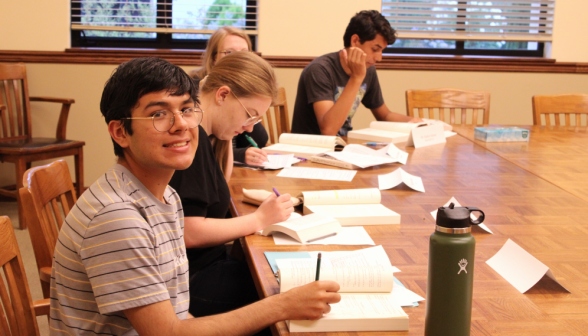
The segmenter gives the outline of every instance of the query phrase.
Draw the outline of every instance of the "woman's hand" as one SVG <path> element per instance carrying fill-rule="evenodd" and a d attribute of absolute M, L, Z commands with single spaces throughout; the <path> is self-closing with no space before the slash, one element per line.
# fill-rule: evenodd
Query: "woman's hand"
<path fill-rule="evenodd" d="M 274 194 L 270 194 L 264 201 L 255 212 L 255 214 L 258 219 L 258 226 L 257 230 L 261 230 L 270 225 L 287 220 L 293 211 L 293 203 L 289 194 L 283 194 L 278 197 Z"/>
<path fill-rule="evenodd" d="M 245 155 L 245 163 L 249 165 L 255 165 L 259 166 L 263 164 L 265 162 L 267 162 L 267 155 L 262 149 L 254 148 L 256 147 L 251 147 L 246 150 Z"/>

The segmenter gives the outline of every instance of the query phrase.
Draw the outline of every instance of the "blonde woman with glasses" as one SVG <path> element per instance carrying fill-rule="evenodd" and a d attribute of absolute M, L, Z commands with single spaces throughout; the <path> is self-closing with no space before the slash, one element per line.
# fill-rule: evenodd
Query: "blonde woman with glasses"
<path fill-rule="evenodd" d="M 233 137 L 245 131 L 250 131 L 266 112 L 278 92 L 276 79 L 273 69 L 265 60 L 253 53 L 232 53 L 217 62 L 210 73 L 200 83 L 200 107 L 203 111 L 203 119 L 199 128 L 200 139 L 196 156 L 190 168 L 175 173 L 169 185 L 178 192 L 182 202 L 185 219 L 185 241 L 190 268 L 190 313 L 196 317 L 221 313 L 238 308 L 258 299 L 251 275 L 245 262 L 235 260 L 226 254 L 225 243 L 256 232 L 272 224 L 286 220 L 294 209 L 288 193 L 278 197 L 271 195 L 260 206 L 255 213 L 235 218 L 226 218 L 230 201 L 230 194 L 226 179 L 216 158 L 221 157 L 226 177 L 227 171 L 233 168 L 230 142 Z"/>
<path fill-rule="evenodd" d="M 199 80 L 208 75 L 217 61 L 230 54 L 237 52 L 248 52 L 252 51 L 252 46 L 250 38 L 244 31 L 234 27 L 226 26 L 218 29 L 210 38 L 205 51 L 202 56 L 202 67 L 192 72 L 191 76 L 196 79 Z M 233 157 L 234 161 L 251 165 L 260 165 L 267 160 L 267 153 L 261 149 L 267 144 L 268 139 L 268 135 L 263 125 L 259 123 L 254 126 L 251 131 L 246 131 L 239 135 L 233 137 Z M 245 135 L 249 136 L 256 144 L 260 148 L 254 148 Z M 225 174 L 227 178 L 231 176 Z"/>

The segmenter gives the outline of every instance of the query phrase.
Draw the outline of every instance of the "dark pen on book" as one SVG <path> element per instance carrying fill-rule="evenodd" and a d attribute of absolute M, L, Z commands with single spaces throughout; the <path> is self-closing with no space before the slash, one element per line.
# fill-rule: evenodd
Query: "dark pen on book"
<path fill-rule="evenodd" d="M 317 259 L 316 276 L 315 281 L 319 281 L 320 274 L 321 256 L 321 252 L 319 252 L 318 255 Z"/>

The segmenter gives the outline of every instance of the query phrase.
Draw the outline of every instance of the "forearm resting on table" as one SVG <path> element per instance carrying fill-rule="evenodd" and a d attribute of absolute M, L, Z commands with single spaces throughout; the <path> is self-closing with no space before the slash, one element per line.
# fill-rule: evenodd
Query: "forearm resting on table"
<path fill-rule="evenodd" d="M 319 127 L 322 135 L 336 135 L 347 118 L 360 87 L 361 81 L 350 79 L 336 102 L 328 101 L 323 101 L 315 102 L 313 106 Z"/>
<path fill-rule="evenodd" d="M 252 304 L 240 309 L 226 313 L 212 316 L 196 318 L 190 318 L 183 320 L 178 319 L 169 300 L 159 302 L 141 307 L 124 310 L 126 316 L 140 335 L 145 336 L 156 336 L 165 335 L 178 336 L 237 335 L 250 335 L 276 322 L 286 319 L 285 311 L 279 301 L 281 301 L 278 295 Z"/>
<path fill-rule="evenodd" d="M 256 218 L 255 213 L 234 218 L 222 219 L 199 217 L 190 217 L 186 216 L 184 219 L 184 237 L 186 248 L 201 248 L 205 247 L 216 246 L 256 232 L 260 222 Z"/>

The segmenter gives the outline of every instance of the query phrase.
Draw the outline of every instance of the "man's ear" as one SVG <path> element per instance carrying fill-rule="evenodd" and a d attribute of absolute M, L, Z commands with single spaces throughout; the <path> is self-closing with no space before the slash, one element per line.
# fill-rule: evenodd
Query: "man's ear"
<path fill-rule="evenodd" d="M 362 44 L 360 38 L 357 34 L 355 34 L 351 36 L 350 41 L 350 46 L 353 47 L 357 47 Z"/>
<path fill-rule="evenodd" d="M 111 120 L 108 125 L 108 130 L 112 139 L 119 145 L 124 149 L 129 147 L 130 140 L 127 132 L 123 126 L 123 122 L 120 120 Z"/>
<path fill-rule="evenodd" d="M 230 94 L 231 90 L 228 86 L 222 86 L 218 89 L 217 90 L 215 95 L 215 99 L 218 105 L 221 105 L 226 99 L 229 94 Z"/>

